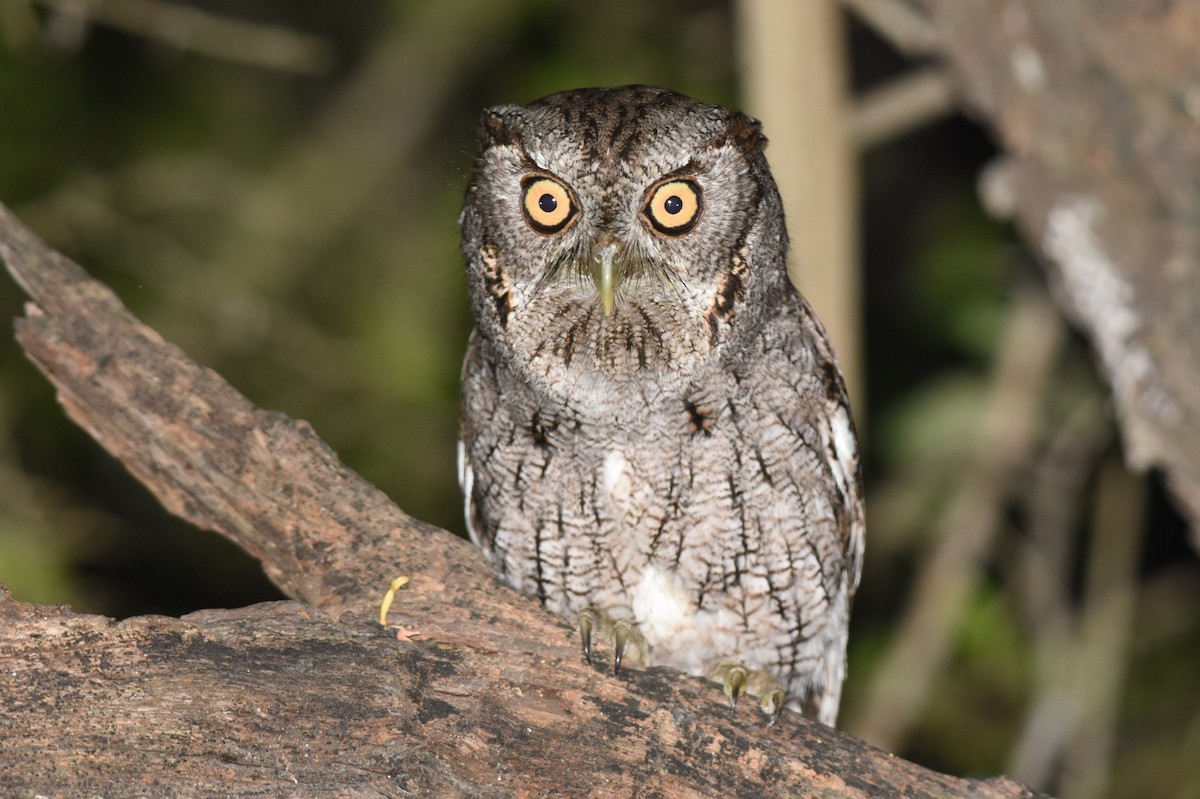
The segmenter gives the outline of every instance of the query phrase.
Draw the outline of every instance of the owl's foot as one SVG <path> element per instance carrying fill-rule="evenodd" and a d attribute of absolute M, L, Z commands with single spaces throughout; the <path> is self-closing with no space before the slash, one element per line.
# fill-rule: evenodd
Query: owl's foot
<path fill-rule="evenodd" d="M 593 664 L 593 636 L 598 635 L 613 641 L 614 647 L 614 674 L 619 674 L 622 663 L 627 660 L 638 665 L 644 664 L 647 654 L 647 644 L 642 634 L 633 623 L 625 620 L 615 620 L 605 611 L 595 607 L 588 607 L 579 614 L 577 621 L 584 657 L 589 664 Z"/>
<path fill-rule="evenodd" d="M 777 678 L 762 669 L 752 669 L 739 662 L 733 661 L 723 661 L 714 666 L 708 673 L 709 680 L 722 684 L 724 693 L 730 700 L 732 707 L 736 708 L 738 700 L 743 694 L 748 694 L 758 699 L 760 708 L 769 718 L 768 724 L 773 725 L 779 717 L 786 703 L 786 693 Z"/>

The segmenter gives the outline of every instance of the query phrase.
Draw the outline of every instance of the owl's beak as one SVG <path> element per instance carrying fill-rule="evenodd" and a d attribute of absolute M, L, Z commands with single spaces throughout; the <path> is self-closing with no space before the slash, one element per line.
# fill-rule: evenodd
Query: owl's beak
<path fill-rule="evenodd" d="M 602 245 L 596 252 L 592 273 L 592 277 L 598 292 L 605 316 L 611 316 L 613 312 L 615 303 L 615 294 L 623 276 L 621 267 L 616 261 L 617 244 L 610 240 Z"/>

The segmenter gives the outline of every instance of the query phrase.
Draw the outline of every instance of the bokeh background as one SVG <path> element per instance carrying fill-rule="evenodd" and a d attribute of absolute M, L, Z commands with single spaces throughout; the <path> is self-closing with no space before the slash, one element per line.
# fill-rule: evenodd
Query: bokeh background
<path fill-rule="evenodd" d="M 716 0 L 618 0 L 604 4 L 521 0 L 364 0 L 345 4 L 317 0 L 4 0 L 0 5 L 0 198 L 43 238 L 113 287 L 133 312 L 261 405 L 309 421 L 343 458 L 413 515 L 463 534 L 454 463 L 459 368 L 470 321 L 455 227 L 481 107 L 580 86 L 654 83 L 763 116 L 773 152 L 788 146 L 771 124 L 765 90 L 746 20 L 773 4 Z M 1010 774 L 1069 797 L 1200 797 L 1200 564 L 1157 478 L 1125 471 L 1106 389 L 1086 345 L 1053 310 L 1037 260 L 1010 228 L 987 217 L 977 196 L 981 172 L 996 154 L 991 138 L 934 91 L 913 101 L 914 112 L 851 146 L 850 246 L 853 310 L 813 297 L 826 321 L 845 331 L 867 464 L 868 563 L 856 607 L 841 727 L 930 767 L 962 775 Z M 61 412 L 49 387 L 6 334 L 0 338 L 0 581 L 19 599 L 119 617 L 234 606 L 279 597 L 253 560 L 216 536 L 175 520 Z M 862 103 L 935 64 L 845 11 L 829 34 L 848 97 Z M 0 278 L 0 318 L 19 316 L 24 299 L 11 281 Z M 820 265 L 798 263 L 799 285 L 820 284 Z"/>

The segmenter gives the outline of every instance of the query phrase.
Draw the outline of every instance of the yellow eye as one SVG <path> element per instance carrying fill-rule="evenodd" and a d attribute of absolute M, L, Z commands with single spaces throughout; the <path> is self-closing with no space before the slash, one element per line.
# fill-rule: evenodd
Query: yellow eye
<path fill-rule="evenodd" d="M 522 184 L 523 191 L 522 208 L 526 221 L 536 231 L 543 234 L 553 234 L 563 230 L 576 214 L 577 210 L 572 200 L 570 192 L 565 185 L 554 179 L 543 175 L 535 175 L 525 178 Z"/>
<path fill-rule="evenodd" d="M 689 232 L 700 218 L 703 208 L 701 187 L 690 179 L 675 179 L 661 184 L 651 189 L 648 200 L 643 211 L 643 216 L 656 232 L 670 236 L 677 236 Z"/>

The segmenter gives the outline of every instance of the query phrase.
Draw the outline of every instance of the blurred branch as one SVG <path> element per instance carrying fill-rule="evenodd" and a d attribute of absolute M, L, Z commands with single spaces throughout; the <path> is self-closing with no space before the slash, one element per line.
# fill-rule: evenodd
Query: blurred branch
<path fill-rule="evenodd" d="M 1130 475 L 1121 463 L 1109 460 L 1101 470 L 1096 491 L 1083 601 L 1079 616 L 1076 656 L 1071 660 L 1074 667 L 1074 704 L 1078 726 L 1064 754 L 1061 794 L 1064 799 L 1100 799 L 1108 790 L 1116 742 L 1116 731 L 1124 687 L 1138 593 L 1138 577 L 1145 516 L 1145 477 Z"/>
<path fill-rule="evenodd" d="M 991 125 L 1008 154 L 1006 202 L 1024 236 L 1044 253 L 1055 298 L 1089 336 L 1113 394 L 1127 461 L 1135 469 L 1159 469 L 1191 525 L 1193 546 L 1200 551 L 1200 327 L 1198 323 L 1200 239 L 1195 221 L 1200 210 L 1200 138 L 1196 134 L 1199 106 L 1187 89 L 1200 84 L 1200 63 L 1196 58 L 1200 4 L 1187 2 L 1159 4 L 1114 3 L 1099 14 L 1092 0 L 1010 0 L 919 0 L 937 30 L 947 62 L 954 70 L 965 101 Z"/>
<path fill-rule="evenodd" d="M 342 463 L 307 424 L 259 408 L 131 315 L 109 289 L 41 242 L 0 205 L 0 258 L 31 300 L 16 329 L 27 356 L 54 383 L 65 411 L 178 515 L 229 538 L 257 557 L 281 590 L 309 604 L 270 603 L 233 611 L 205 611 L 180 619 L 141 616 L 122 622 L 18 603 L 0 590 L 0 741 L 0 791 L 10 796 L 40 793 L 169 796 L 184 794 L 327 796 L 335 794 L 478 796 L 495 788 L 499 775 L 521 795 L 621 795 L 704 796 L 717 786 L 730 795 L 888 797 L 904 794 L 989 799 L 1028 799 L 1032 794 L 1008 780 L 972 781 L 937 775 L 792 712 L 770 727 L 749 708 L 731 709 L 703 681 L 664 669 L 629 670 L 620 680 L 583 661 L 568 625 L 501 584 L 471 544 L 408 516 Z M 382 590 L 399 571 L 410 583 L 391 609 L 403 635 L 390 635 L 371 622 Z M 563 760 L 563 740 L 587 754 L 585 768 Z"/>
<path fill-rule="evenodd" d="M 927 67 L 909 73 L 867 93 L 858 99 L 851 119 L 853 136 L 858 147 L 864 150 L 957 111 L 957 99 L 951 78 L 943 68 Z"/>
<path fill-rule="evenodd" d="M 1020 606 L 1032 636 L 1036 670 L 1035 695 L 1012 759 L 1012 769 L 1031 785 L 1046 786 L 1076 722 L 1069 696 L 1075 678 L 1075 615 L 1070 590 L 1076 554 L 1073 547 L 1088 485 L 1105 446 L 1112 442 L 1112 423 L 1096 396 L 1087 396 L 1070 412 L 1038 458 L 1028 482 L 1027 506 L 1030 532 L 1021 549 L 1014 583 L 1018 588 Z"/>
<path fill-rule="evenodd" d="M 1045 384 L 1049 380 L 1065 331 L 1061 320 L 1045 296 L 1031 290 L 1016 295 L 993 367 L 990 394 L 983 412 L 973 457 L 955 495 L 939 524 L 938 544 L 917 574 L 912 594 L 893 642 L 878 664 L 862 712 L 846 722 L 846 728 L 887 749 L 898 749 L 940 674 L 981 573 L 982 560 L 997 533 L 1017 471 L 1024 465 L 1034 444 Z"/>
<path fill-rule="evenodd" d="M 739 49 L 745 109 L 762 120 L 770 140 L 769 159 L 781 193 L 791 236 L 790 274 L 794 283 L 816 309 L 836 350 L 860 427 L 865 419 L 861 337 L 860 282 L 857 246 L 858 234 L 857 153 L 852 143 L 843 21 L 839 5 L 833 0 L 781 3 L 770 0 L 741 0 L 738 5 Z"/>
<path fill-rule="evenodd" d="M 1053 598 L 1044 591 L 1027 592 L 1025 606 L 1035 630 L 1039 688 L 1014 755 L 1012 769 L 1031 784 L 1048 788 L 1057 767 L 1062 771 L 1058 781 L 1063 799 L 1096 799 L 1106 794 L 1113 760 L 1116 728 L 1134 628 L 1144 513 L 1144 479 L 1132 476 L 1119 463 L 1111 459 L 1102 464 L 1095 489 L 1083 598 L 1078 611 L 1073 611 L 1066 593 L 1070 559 L 1065 556 L 1050 581 L 1034 579 L 1025 584 L 1035 587 L 1054 581 Z M 1058 529 L 1064 540 L 1052 543 L 1065 550 L 1073 529 Z M 1060 504 L 1078 508 L 1073 495 L 1058 498 Z"/>
<path fill-rule="evenodd" d="M 101 24 L 117 28 L 138 36 L 163 42 L 175 48 L 237 63 L 305 74 L 324 74 L 334 66 L 336 55 L 332 44 L 323 37 L 282 28 L 278 26 L 233 19 L 190 6 L 159 0 L 32 0 L 77 25 Z"/>
<path fill-rule="evenodd" d="M 935 52 L 937 42 L 936 32 L 927 18 L 905 0 L 839 0 L 845 7 L 853 12 L 866 24 L 903 54 L 911 57 Z"/>

